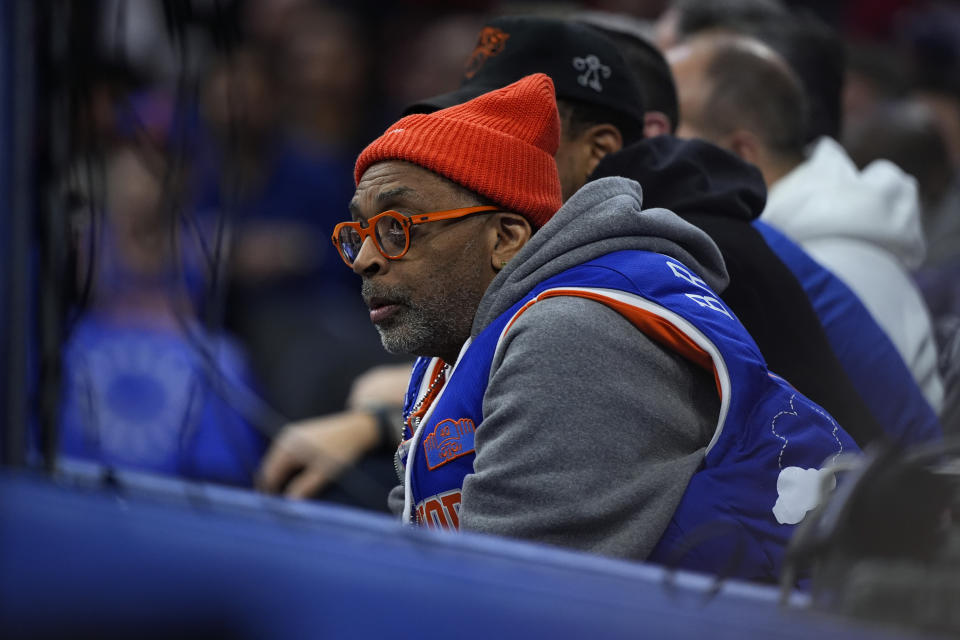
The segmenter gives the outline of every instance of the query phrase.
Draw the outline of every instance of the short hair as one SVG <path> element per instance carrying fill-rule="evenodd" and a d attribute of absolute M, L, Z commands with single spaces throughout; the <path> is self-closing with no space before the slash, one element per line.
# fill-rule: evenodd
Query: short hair
<path fill-rule="evenodd" d="M 810 142 L 821 136 L 839 137 L 842 126 L 842 96 L 846 59 L 845 49 L 842 40 L 832 28 L 810 12 L 792 12 L 780 0 L 676 0 L 671 6 L 678 12 L 678 33 L 681 39 L 710 30 L 728 31 L 757 38 L 781 55 L 797 74 L 807 95 L 809 111 L 805 141 Z"/>
<path fill-rule="evenodd" d="M 615 126 L 620 132 L 625 147 L 643 138 L 643 128 L 631 118 L 616 110 L 592 103 L 558 97 L 557 102 L 558 110 L 563 124 L 562 129 L 562 135 L 568 139 L 575 138 L 592 126 L 606 123 Z"/>
<path fill-rule="evenodd" d="M 670 121 L 671 132 L 675 131 L 679 118 L 679 111 L 676 87 L 668 64 L 663 55 L 642 32 L 643 27 L 639 20 L 628 15 L 606 14 L 594 11 L 576 14 L 575 18 L 600 31 L 617 46 L 644 98 L 645 111 L 658 111 L 664 113 Z"/>
<path fill-rule="evenodd" d="M 722 135 L 739 128 L 750 128 L 772 152 L 782 156 L 794 156 L 803 153 L 807 128 L 807 102 L 801 83 L 788 65 L 771 49 L 756 39 L 740 36 L 709 38 L 713 46 L 705 71 L 705 79 L 708 87 L 701 115 L 703 128 L 707 131 Z"/>

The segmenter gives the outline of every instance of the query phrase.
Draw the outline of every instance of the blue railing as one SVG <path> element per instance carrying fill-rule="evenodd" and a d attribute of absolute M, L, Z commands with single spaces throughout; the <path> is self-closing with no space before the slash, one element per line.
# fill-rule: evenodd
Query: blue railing
<path fill-rule="evenodd" d="M 513 637 L 630 638 L 842 638 L 895 637 L 886 633 L 809 611 L 798 594 L 789 607 L 779 607 L 774 588 L 730 581 L 711 595 L 712 578 L 688 573 L 671 574 L 661 568 L 480 535 L 443 533 L 404 527 L 387 516 L 331 505 L 286 501 L 245 491 L 136 474 L 105 474 L 95 467 L 75 468 L 53 480 L 20 472 L 0 475 L 0 617 L 4 637 L 199 637 L 284 638 L 356 637 L 491 638 Z"/>

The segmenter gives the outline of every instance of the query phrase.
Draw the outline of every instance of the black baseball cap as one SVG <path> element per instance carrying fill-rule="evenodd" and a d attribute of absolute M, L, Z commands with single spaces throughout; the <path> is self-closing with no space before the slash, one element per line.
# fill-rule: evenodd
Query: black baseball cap
<path fill-rule="evenodd" d="M 620 114 L 640 133 L 644 128 L 644 101 L 640 89 L 635 83 L 624 59 L 614 43 L 597 29 L 581 23 L 559 19 L 528 16 L 509 16 L 492 19 L 481 29 L 475 49 L 468 59 L 459 89 L 413 103 L 404 110 L 404 114 L 427 113 L 462 103 L 493 90 L 498 89 L 532 73 L 544 73 L 552 78 L 558 98 L 604 107 Z"/>

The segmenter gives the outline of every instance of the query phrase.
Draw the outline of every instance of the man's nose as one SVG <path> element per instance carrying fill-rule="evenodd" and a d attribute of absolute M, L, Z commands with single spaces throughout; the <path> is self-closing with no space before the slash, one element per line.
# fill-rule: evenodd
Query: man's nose
<path fill-rule="evenodd" d="M 363 242 L 352 267 L 355 273 L 362 276 L 370 276 L 378 273 L 386 267 L 387 260 L 380 252 L 375 245 L 372 237 L 366 237 Z"/>

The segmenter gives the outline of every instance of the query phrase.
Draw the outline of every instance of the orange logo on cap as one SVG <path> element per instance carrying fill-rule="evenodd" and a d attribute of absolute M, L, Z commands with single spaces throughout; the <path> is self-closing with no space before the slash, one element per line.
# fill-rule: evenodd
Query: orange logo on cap
<path fill-rule="evenodd" d="M 494 27 L 488 26 L 483 28 L 478 38 L 477 45 L 467 61 L 465 73 L 466 78 L 472 78 L 475 74 L 481 68 L 488 58 L 495 56 L 501 52 L 509 35 L 501 29 Z"/>

